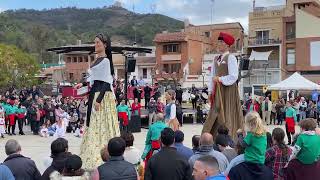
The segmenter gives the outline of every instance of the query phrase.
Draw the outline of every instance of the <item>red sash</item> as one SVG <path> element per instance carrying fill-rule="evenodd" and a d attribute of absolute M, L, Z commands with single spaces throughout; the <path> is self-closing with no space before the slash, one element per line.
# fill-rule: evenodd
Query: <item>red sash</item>
<path fill-rule="evenodd" d="M 128 116 L 126 112 L 119 112 L 118 115 L 119 119 L 122 119 L 123 121 L 123 126 L 127 126 L 128 124 Z"/>
<path fill-rule="evenodd" d="M 151 144 L 152 148 L 148 153 L 145 160 L 145 168 L 146 168 L 148 161 L 152 156 L 153 155 L 153 151 L 156 150 L 160 149 L 161 145 L 160 146 L 160 141 L 158 140 L 154 140 L 156 141 L 152 141 Z"/>
<path fill-rule="evenodd" d="M 288 132 L 293 133 L 295 133 L 295 125 L 294 118 L 292 117 L 286 117 L 285 121 L 286 121 L 287 126 L 288 130 Z"/>
<path fill-rule="evenodd" d="M 15 114 L 10 114 L 9 116 L 8 114 L 9 124 L 11 126 L 15 124 Z"/>

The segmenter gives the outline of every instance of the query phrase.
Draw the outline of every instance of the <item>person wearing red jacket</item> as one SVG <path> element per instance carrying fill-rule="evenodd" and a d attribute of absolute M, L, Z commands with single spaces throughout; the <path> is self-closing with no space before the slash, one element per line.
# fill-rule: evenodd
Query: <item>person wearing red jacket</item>
<path fill-rule="evenodd" d="M 259 112 L 259 110 L 260 106 L 258 102 L 255 102 L 257 101 L 253 98 L 251 103 L 249 103 L 247 109 L 247 113 L 253 111 Z"/>
<path fill-rule="evenodd" d="M 141 105 L 138 101 L 138 98 L 135 98 L 134 102 L 131 107 L 133 117 L 134 115 L 135 117 L 135 115 L 140 117 L 141 115 Z"/>

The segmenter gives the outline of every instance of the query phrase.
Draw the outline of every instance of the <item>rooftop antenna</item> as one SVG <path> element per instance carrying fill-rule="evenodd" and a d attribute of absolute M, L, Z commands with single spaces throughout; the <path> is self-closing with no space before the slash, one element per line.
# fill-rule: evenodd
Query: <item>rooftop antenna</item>
<path fill-rule="evenodd" d="M 155 14 L 157 6 L 156 3 L 154 3 L 150 5 L 151 13 L 154 14 Z"/>

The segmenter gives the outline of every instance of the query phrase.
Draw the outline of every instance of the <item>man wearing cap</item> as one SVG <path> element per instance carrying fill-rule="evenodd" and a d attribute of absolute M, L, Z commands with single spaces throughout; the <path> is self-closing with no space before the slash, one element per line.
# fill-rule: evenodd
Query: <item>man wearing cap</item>
<path fill-rule="evenodd" d="M 208 116 L 203 128 L 203 133 L 207 132 L 211 133 L 216 138 L 217 131 L 220 125 L 225 124 L 229 129 L 231 133 L 232 137 L 236 138 L 236 133 L 237 129 L 241 128 L 243 121 L 243 116 L 241 108 L 240 100 L 237 83 L 239 70 L 238 69 L 238 65 L 236 57 L 229 52 L 233 45 L 235 41 L 234 37 L 228 33 L 220 32 L 218 39 L 218 43 L 217 50 L 220 55 L 215 58 L 212 65 L 211 72 L 211 77 L 209 81 L 209 86 L 208 90 L 210 95 L 209 95 L 211 106 Z"/>

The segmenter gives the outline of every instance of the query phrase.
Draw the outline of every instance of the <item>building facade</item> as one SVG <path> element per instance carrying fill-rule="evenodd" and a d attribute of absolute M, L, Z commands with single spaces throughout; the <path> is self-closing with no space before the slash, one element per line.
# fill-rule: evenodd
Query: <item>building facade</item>
<path fill-rule="evenodd" d="M 254 7 L 252 11 L 249 14 L 249 30 L 248 39 L 247 54 L 250 60 L 251 74 L 249 77 L 243 79 L 241 84 L 242 86 L 243 93 L 252 93 L 262 95 L 263 93 L 263 86 L 267 86 L 273 84 L 275 84 L 281 81 L 282 73 L 281 65 L 282 37 L 282 19 L 285 14 L 285 6 L 275 6 L 271 7 Z"/>
<path fill-rule="evenodd" d="M 187 87 L 191 86 L 191 84 L 201 87 L 208 82 L 208 78 L 204 69 L 204 58 L 206 54 L 216 54 L 217 40 L 220 32 L 227 32 L 233 35 L 236 40 L 235 44 L 231 47 L 232 51 L 240 53 L 243 49 L 244 39 L 244 35 L 243 28 L 240 23 L 228 23 L 224 24 L 204 25 L 201 26 L 185 25 L 185 29 L 180 32 L 175 32 L 171 33 L 165 32 L 155 35 L 154 42 L 156 46 L 156 64 L 157 62 L 155 77 L 157 81 L 169 81 L 178 82 Z"/>
<path fill-rule="evenodd" d="M 289 76 L 295 72 L 300 72 L 303 76 L 316 83 L 320 83 L 320 0 L 288 0 L 287 11 L 286 17 L 283 17 L 283 52 L 282 56 L 283 62 L 283 67 L 286 72 L 282 77 L 285 78 Z"/>
<path fill-rule="evenodd" d="M 142 78 L 146 84 L 147 83 L 151 84 L 153 83 L 153 79 L 154 69 L 156 64 L 156 60 L 155 56 L 143 54 L 138 54 L 140 55 L 135 56 L 136 61 L 135 70 L 134 72 L 128 73 L 128 80 L 131 80 L 135 75 L 137 80 L 141 79 Z M 114 55 L 114 62 L 113 60 L 116 78 L 123 81 L 125 77 L 125 60 L 124 56 L 120 55 Z"/>
<path fill-rule="evenodd" d="M 85 52 L 73 52 L 71 53 L 67 53 L 63 55 L 63 59 L 65 63 L 65 74 L 64 81 L 71 82 L 79 82 L 83 80 L 83 77 L 85 77 L 88 69 L 90 66 L 91 61 L 94 61 L 95 57 L 94 53 L 90 55 L 89 53 Z"/>

